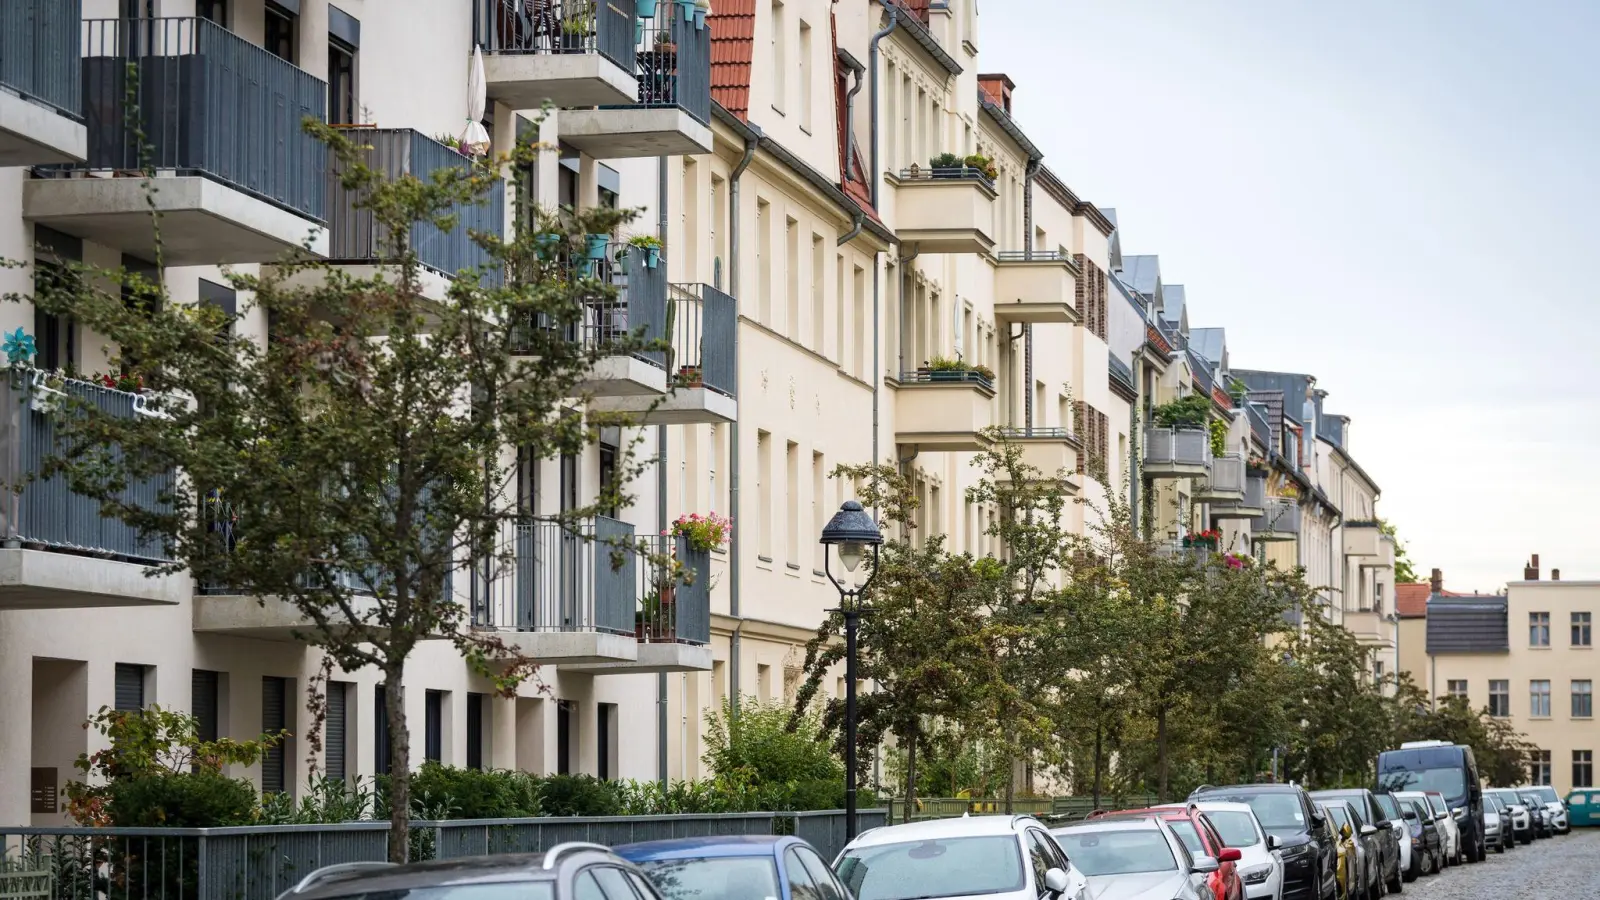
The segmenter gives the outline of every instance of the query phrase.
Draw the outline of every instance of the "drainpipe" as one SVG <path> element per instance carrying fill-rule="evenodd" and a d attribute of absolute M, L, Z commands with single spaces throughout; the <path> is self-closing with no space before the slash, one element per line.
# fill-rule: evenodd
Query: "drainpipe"
<path fill-rule="evenodd" d="M 871 173 L 870 192 L 874 209 L 879 206 L 880 178 L 879 134 L 881 130 L 879 120 L 880 91 L 879 86 L 878 46 L 880 41 L 894 30 L 898 23 L 898 7 L 889 0 L 877 0 L 889 14 L 888 24 L 881 30 L 875 33 L 870 42 L 868 66 L 871 88 L 870 92 L 871 134 Z"/>
<path fill-rule="evenodd" d="M 850 231 L 839 237 L 836 242 L 836 246 L 843 246 L 860 234 L 864 228 L 865 213 L 858 210 L 853 219 L 853 225 Z"/>
<path fill-rule="evenodd" d="M 740 185 L 742 175 L 749 166 L 764 136 L 759 127 L 752 123 L 748 126 L 753 135 L 746 137 L 743 157 L 730 174 L 729 205 L 730 241 L 729 264 L 729 293 L 735 300 L 734 356 L 735 384 L 739 383 L 739 346 L 738 299 L 741 292 L 740 269 Z M 730 639 L 729 666 L 729 687 L 730 717 L 737 718 L 739 706 L 739 675 L 741 634 L 740 605 L 742 546 L 741 529 L 735 529 L 730 538 L 730 616 L 735 623 Z M 730 426 L 730 471 L 729 476 L 731 515 L 737 521 L 740 517 L 740 430 L 738 418 Z"/>
<path fill-rule="evenodd" d="M 854 82 L 846 96 L 846 114 L 843 169 L 841 173 L 841 184 L 848 179 L 849 168 L 853 157 L 853 117 L 855 98 L 864 85 L 862 77 L 864 71 L 859 62 L 849 57 L 855 64 L 851 66 Z M 876 134 L 877 124 L 875 119 L 872 131 Z M 857 229 L 859 233 L 860 223 L 858 219 Z M 841 245 L 845 242 L 841 240 Z"/>
<path fill-rule="evenodd" d="M 1030 433 L 1035 424 L 1034 394 L 1034 344 L 1032 323 L 1026 323 L 1024 327 L 1025 341 L 1025 426 Z M 1039 162 L 1037 158 L 1030 158 L 1027 163 L 1024 187 L 1024 223 L 1023 248 L 1026 255 L 1030 258 L 1033 250 L 1033 186 Z"/>
<path fill-rule="evenodd" d="M 658 777 L 664 792 L 669 786 L 668 745 L 668 677 L 664 672 L 657 675 L 658 712 L 657 718 L 658 746 Z M 668 527 L 668 430 L 666 425 L 657 425 L 658 456 L 657 463 L 657 534 L 665 532 Z M 658 240 L 666 248 L 668 236 L 668 157 L 658 157 Z M 673 339 L 669 333 L 667 340 Z"/>
<path fill-rule="evenodd" d="M 1136 398 L 1130 405 L 1128 472 L 1130 523 L 1135 535 L 1141 534 L 1139 513 L 1141 472 L 1139 466 L 1143 435 L 1140 427 L 1143 390 L 1143 372 L 1144 364 L 1136 351 L 1131 356 L 1132 364 L 1131 369 L 1136 389 Z"/>

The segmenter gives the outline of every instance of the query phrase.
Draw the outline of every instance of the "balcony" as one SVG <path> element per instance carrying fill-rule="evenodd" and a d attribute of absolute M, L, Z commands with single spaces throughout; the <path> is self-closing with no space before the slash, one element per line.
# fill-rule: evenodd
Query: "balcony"
<path fill-rule="evenodd" d="M 498 558 L 488 563 L 488 577 L 473 578 L 468 602 L 474 627 L 495 632 L 502 641 L 517 652 L 542 664 L 587 664 L 637 661 L 636 619 L 638 574 L 637 555 L 624 549 L 634 543 L 634 526 L 604 516 L 565 525 L 552 519 L 532 519 L 505 526 Z"/>
<path fill-rule="evenodd" d="M 1246 492 L 1245 460 L 1241 454 L 1230 453 L 1212 458 L 1211 466 L 1205 484 L 1196 491 L 1195 498 L 1203 502 L 1214 503 L 1236 503 L 1243 500 Z"/>
<path fill-rule="evenodd" d="M 326 83 L 210 21 L 198 18 L 88 20 L 83 23 L 82 91 L 89 138 L 86 164 L 38 170 L 23 188 L 23 217 L 142 258 L 157 258 L 151 213 L 160 213 L 161 254 L 167 266 L 268 262 L 304 244 L 316 255 L 325 255 L 326 146 L 302 131 L 303 117 L 324 118 Z M 152 192 L 140 173 L 147 167 L 156 173 Z M 138 78 L 130 110 L 130 70 Z"/>
<path fill-rule="evenodd" d="M 1342 624 L 1365 646 L 1394 647 L 1393 624 L 1388 622 L 1385 615 L 1375 610 L 1345 610 Z"/>
<path fill-rule="evenodd" d="M 1076 477 L 1081 442 L 1065 428 L 1054 428 L 1002 427 L 1001 433 L 1007 443 L 1017 445 L 1020 451 L 1019 461 L 1040 471 L 1040 481 L 1055 481 L 1075 493 L 1079 487 Z M 998 482 L 1010 482 L 1010 473 L 1003 468 L 994 473 Z"/>
<path fill-rule="evenodd" d="M 994 204 L 997 194 L 994 183 L 978 170 L 963 167 L 958 169 L 904 170 L 890 181 L 896 186 L 895 211 L 896 233 L 901 243 L 917 245 L 920 253 L 959 253 L 986 254 L 994 251 Z"/>
<path fill-rule="evenodd" d="M 713 287 L 701 284 L 672 284 L 665 315 L 670 336 L 667 367 L 672 374 L 672 385 L 666 397 L 615 396 L 594 398 L 589 405 L 592 411 L 625 415 L 633 423 L 643 425 L 721 424 L 737 421 L 736 382 L 734 360 L 734 341 L 737 324 L 736 304 L 732 297 Z"/>
<path fill-rule="evenodd" d="M 422 266 L 423 293 L 431 299 L 442 302 L 448 293 L 449 281 L 462 272 L 476 273 L 485 283 L 496 284 L 504 279 L 494 258 L 471 239 L 472 231 L 505 237 L 504 183 L 497 182 L 481 204 L 461 204 L 450 211 L 457 223 L 448 233 L 429 222 L 412 225 L 406 245 Z M 328 260 L 346 265 L 354 278 L 370 277 L 375 271 L 396 261 L 401 253 L 370 210 L 360 206 L 366 192 L 349 191 L 342 185 L 343 164 L 336 161 L 325 177 L 328 204 Z M 450 169 L 470 170 L 471 162 L 445 145 L 411 129 L 360 129 L 350 129 L 346 136 L 363 148 L 364 163 L 392 182 L 409 175 L 428 182 L 434 172 Z"/>
<path fill-rule="evenodd" d="M 87 128 L 83 125 L 80 51 L 81 0 L 9 0 L 0 6 L 0 167 L 26 166 L 84 161 L 87 153 Z"/>
<path fill-rule="evenodd" d="M 1187 478 L 1206 477 L 1212 463 L 1209 432 L 1202 428 L 1148 426 L 1145 430 L 1144 475 L 1155 478 Z"/>
<path fill-rule="evenodd" d="M 897 443 L 932 452 L 983 450 L 993 443 L 985 432 L 995 424 L 995 390 L 992 382 L 986 375 L 972 371 L 920 371 L 901 374 L 895 398 L 895 439 Z"/>
<path fill-rule="evenodd" d="M 1376 520 L 1359 521 L 1345 521 L 1342 526 L 1343 540 L 1343 552 L 1345 556 L 1363 558 L 1363 565 L 1373 565 L 1384 555 L 1381 543 L 1381 528 Z"/>
<path fill-rule="evenodd" d="M 142 397 L 71 379 L 51 387 L 43 373 L 18 368 L 0 375 L 0 479 L 8 489 L 0 497 L 0 610 L 175 605 L 183 600 L 184 586 L 178 577 L 147 577 L 148 569 L 171 561 L 162 542 L 142 536 L 121 521 L 102 515 L 97 502 L 70 491 L 64 474 L 41 477 L 46 461 L 67 448 L 56 432 L 59 419 L 73 414 L 73 404 L 83 402 L 120 416 L 133 417 L 144 409 Z M 174 488 L 171 474 L 127 487 L 123 501 L 155 509 L 168 501 L 163 497 Z"/>
<path fill-rule="evenodd" d="M 1218 519 L 1255 519 L 1264 515 L 1264 509 L 1266 493 L 1266 482 L 1263 476 L 1246 473 L 1243 496 L 1235 501 L 1213 501 L 1211 505 L 1211 516 Z"/>
<path fill-rule="evenodd" d="M 1251 527 L 1251 536 L 1253 541 L 1290 541 L 1298 538 L 1301 530 L 1301 509 L 1297 499 L 1286 497 L 1266 497 L 1262 515 L 1252 520 Z"/>
<path fill-rule="evenodd" d="M 584 302 L 578 321 L 557 325 L 541 316 L 525 320 L 512 341 L 519 354 L 535 356 L 541 343 L 554 340 L 581 344 L 585 350 L 604 353 L 575 387 L 575 393 L 592 398 L 592 404 L 619 398 L 643 408 L 660 399 L 667 389 L 666 353 L 659 349 L 639 349 L 625 352 L 620 348 L 640 342 L 659 347 L 666 334 L 668 313 L 665 267 L 647 265 L 647 250 L 613 243 L 603 248 L 596 244 L 596 258 L 565 263 L 570 278 L 594 280 L 614 288 L 614 296 L 600 293 Z"/>
<path fill-rule="evenodd" d="M 661 558 L 671 557 L 683 567 L 683 576 L 677 580 L 648 556 L 634 556 L 634 568 L 638 576 L 637 604 L 634 622 L 637 657 L 635 661 L 563 666 L 565 670 L 598 674 L 620 674 L 707 671 L 711 670 L 710 624 L 711 565 L 710 552 L 692 549 L 685 537 L 663 536 L 649 540 L 650 552 Z"/>
<path fill-rule="evenodd" d="M 1002 251 L 998 255 L 994 286 L 995 296 L 994 311 L 997 321 L 1004 323 L 1043 324 L 1064 324 L 1077 322 L 1077 311 L 1074 307 L 1078 269 L 1071 257 L 1054 251 Z"/>
<path fill-rule="evenodd" d="M 683 6 L 663 0 L 654 19 L 637 20 L 633 70 L 638 84 L 630 96 L 612 104 L 598 104 L 590 109 L 564 109 L 558 116 L 562 142 L 594 158 L 607 159 L 706 154 L 712 152 L 710 74 L 711 28 L 676 14 Z"/>
<path fill-rule="evenodd" d="M 635 49 L 638 41 L 635 0 L 551 0 L 545 3 L 521 3 L 510 0 L 474 0 L 474 43 L 482 48 L 488 97 L 515 109 L 539 109 L 547 99 L 555 107 L 588 107 L 631 103 L 637 97 L 638 83 L 635 73 Z"/>

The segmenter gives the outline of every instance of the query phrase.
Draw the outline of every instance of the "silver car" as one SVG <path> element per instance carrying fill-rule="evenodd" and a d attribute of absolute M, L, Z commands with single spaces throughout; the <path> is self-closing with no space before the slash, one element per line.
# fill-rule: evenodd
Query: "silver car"
<path fill-rule="evenodd" d="M 850 842 L 834 863 L 835 870 L 857 900 L 931 900 L 935 898 L 981 898 L 985 900 L 1089 900 L 1085 878 L 1040 822 L 1030 816 L 986 815 L 910 823 L 868 830 Z"/>
<path fill-rule="evenodd" d="M 1095 900 L 1210 900 L 1209 876 L 1220 867 L 1219 861 L 1206 856 L 1193 856 L 1167 824 L 1153 816 L 1148 818 L 1120 818 L 1097 823 L 1093 821 L 1051 830 L 1061 848 L 1087 878 L 1089 896 Z"/>

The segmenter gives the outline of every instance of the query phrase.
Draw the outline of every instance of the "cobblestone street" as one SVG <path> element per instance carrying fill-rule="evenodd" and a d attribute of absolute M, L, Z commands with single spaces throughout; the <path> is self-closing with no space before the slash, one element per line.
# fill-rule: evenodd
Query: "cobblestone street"
<path fill-rule="evenodd" d="M 1568 835 L 1522 845 L 1504 854 L 1491 853 L 1483 864 L 1452 867 L 1442 874 L 1424 878 L 1405 886 L 1404 896 L 1429 900 L 1474 900 L 1513 897 L 1548 897 L 1563 900 L 1600 900 L 1600 866 L 1595 865 L 1595 855 L 1600 852 L 1600 829 L 1579 829 Z"/>

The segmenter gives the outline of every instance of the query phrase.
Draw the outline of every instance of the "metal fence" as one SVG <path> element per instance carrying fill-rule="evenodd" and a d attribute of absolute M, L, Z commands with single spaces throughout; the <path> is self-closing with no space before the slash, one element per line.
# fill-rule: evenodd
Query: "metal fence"
<path fill-rule="evenodd" d="M 98 501 L 72 492 L 63 473 L 40 478 L 48 461 L 67 450 L 56 429 L 64 417 L 89 414 L 83 406 L 92 406 L 101 413 L 125 418 L 140 414 L 145 402 L 141 396 L 74 379 L 60 379 L 38 370 L 11 369 L 0 381 L 0 491 L 0 537 L 8 546 L 33 545 L 48 549 L 89 554 L 137 563 L 158 564 L 171 560 L 163 541 L 139 535 L 136 529 L 116 518 L 103 515 Z M 168 508 L 175 477 L 170 474 L 129 484 L 121 493 L 121 502 L 150 509 Z M 114 456 L 121 451 L 113 447 L 105 450 Z"/>
<path fill-rule="evenodd" d="M 1154 794 L 1107 795 L 1097 801 L 1091 796 L 1071 796 L 1048 798 L 1018 798 L 1011 801 L 1014 814 L 1026 814 L 1057 821 L 1083 819 L 1097 809 L 1137 809 L 1154 805 L 1160 801 Z M 1000 814 L 1006 812 L 1006 802 L 1000 798 L 918 798 L 908 816 L 905 800 L 891 800 L 888 819 L 890 823 L 959 817 L 963 815 Z"/>
<path fill-rule="evenodd" d="M 80 46 L 81 0 L 5 0 L 0 6 L 0 85 L 26 99 L 42 103 L 71 118 L 82 120 L 82 104 Z"/>
<path fill-rule="evenodd" d="M 730 397 L 737 397 L 734 352 L 737 305 L 731 296 L 712 286 L 696 283 L 671 285 L 670 305 L 672 359 L 676 374 L 690 384 L 699 384 Z"/>
<path fill-rule="evenodd" d="M 325 214 L 327 147 L 302 129 L 305 117 L 325 120 L 326 82 L 204 18 L 94 19 L 83 22 L 83 94 L 88 132 L 88 169 L 132 172 L 148 167 L 206 176 L 320 222 Z"/>
<path fill-rule="evenodd" d="M 477 203 L 459 204 L 449 212 L 455 217 L 455 227 L 446 232 L 430 222 L 412 224 L 406 241 L 423 266 L 452 277 L 463 270 L 477 271 L 484 282 L 497 285 L 504 277 L 492 256 L 472 239 L 473 231 L 504 237 L 504 183 L 496 180 L 487 196 Z M 366 193 L 346 189 L 341 182 L 344 165 L 336 160 L 326 175 L 328 197 L 329 259 L 344 262 L 383 261 L 395 259 L 399 251 L 372 211 L 361 205 Z M 365 163 L 391 181 L 410 175 L 427 182 L 435 172 L 447 169 L 470 170 L 472 163 L 455 150 L 412 129 L 351 129 L 349 135 L 356 144 L 364 147 Z"/>
<path fill-rule="evenodd" d="M 1177 428 L 1150 426 L 1145 429 L 1145 459 L 1147 464 L 1207 465 L 1211 460 L 1209 432 L 1203 429 Z"/>
<path fill-rule="evenodd" d="M 638 637 L 645 641 L 708 644 L 710 639 L 710 551 L 693 549 L 685 536 L 664 535 L 647 539 L 651 556 L 638 556 L 636 568 L 639 578 Z M 680 574 L 656 561 L 676 561 L 683 570 Z"/>
<path fill-rule="evenodd" d="M 475 42 L 488 54 L 583 54 L 596 53 L 634 74 L 634 53 L 638 35 L 635 0 L 476 0 L 473 6 Z"/>
<path fill-rule="evenodd" d="M 1209 486 L 1212 491 L 1241 492 L 1245 489 L 1245 458 L 1241 455 L 1234 452 L 1212 458 L 1209 479 Z"/>
<path fill-rule="evenodd" d="M 627 816 L 476 820 L 417 824 L 437 831 L 436 854 L 440 859 L 514 852 L 538 852 L 563 842 L 586 841 L 612 846 L 635 842 L 690 837 L 737 835 L 769 835 L 782 832 L 788 815 L 766 812 L 706 815 Z"/>
<path fill-rule="evenodd" d="M 831 863 L 843 850 L 848 842 L 845 829 L 846 815 L 841 811 L 809 811 L 790 814 L 793 824 L 793 834 L 814 846 L 825 860 Z M 890 824 L 888 809 L 857 810 L 857 833 Z"/>
<path fill-rule="evenodd" d="M 956 167 L 936 167 L 924 168 L 916 166 L 901 170 L 898 177 L 902 181 L 957 180 L 967 180 L 980 182 L 993 190 L 996 184 L 983 170 L 963 165 Z"/>
<path fill-rule="evenodd" d="M 597 240 L 592 246 L 593 257 L 561 259 L 557 267 L 572 279 L 590 278 L 612 286 L 615 294 L 585 298 L 576 321 L 557 326 L 545 314 L 534 314 L 522 320 L 519 327 L 528 331 L 561 332 L 563 339 L 580 344 L 587 350 L 605 351 L 608 347 L 639 346 L 630 354 L 664 369 L 667 365 L 666 337 L 668 329 L 668 318 L 666 270 L 658 254 L 641 247 Z M 521 341 L 514 331 L 513 346 L 531 347 L 534 341 Z M 570 249 L 562 246 L 556 252 L 568 255 Z"/>
<path fill-rule="evenodd" d="M 653 107 L 674 106 L 682 109 L 702 123 L 710 123 L 710 64 L 711 30 L 702 19 L 697 22 L 691 9 L 682 4 L 662 1 L 654 18 L 640 20 L 638 48 L 636 55 L 636 74 L 639 86 L 638 101 L 640 105 Z"/>
<path fill-rule="evenodd" d="M 1252 532 L 1258 534 L 1265 533 L 1291 535 L 1299 535 L 1301 528 L 1301 511 L 1298 501 L 1293 498 L 1270 497 L 1265 500 L 1263 516 L 1253 519 L 1251 526 Z"/>
<path fill-rule="evenodd" d="M 520 631 L 603 632 L 635 634 L 636 555 L 628 549 L 635 539 L 633 525 L 599 515 L 591 520 L 565 523 L 552 519 L 531 519 L 505 525 L 498 552 L 472 580 L 470 604 L 475 624 Z"/>
<path fill-rule="evenodd" d="M 998 262 L 1066 262 L 1077 268 L 1077 263 L 1071 255 L 1055 250 L 1014 250 L 1012 251 L 998 251 L 995 255 Z"/>

